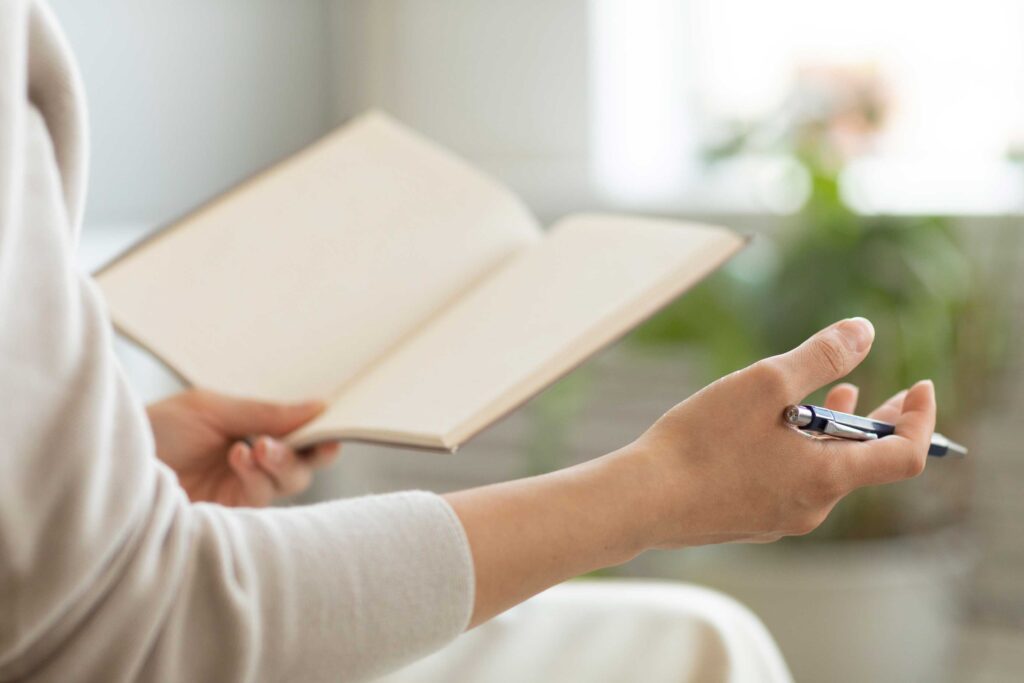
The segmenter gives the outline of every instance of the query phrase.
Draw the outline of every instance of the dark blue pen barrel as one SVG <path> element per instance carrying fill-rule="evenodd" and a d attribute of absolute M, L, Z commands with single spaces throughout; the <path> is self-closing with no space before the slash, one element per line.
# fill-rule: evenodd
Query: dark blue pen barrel
<path fill-rule="evenodd" d="M 858 429 L 862 431 L 876 434 L 879 438 L 891 435 L 895 432 L 895 428 L 892 424 L 863 417 L 830 410 L 816 406 L 806 406 L 813 414 L 811 422 L 803 428 L 818 431 L 823 431 L 826 425 L 830 421 Z M 947 455 L 950 449 L 949 442 L 946 438 L 938 435 L 933 438 L 927 455 L 942 457 Z"/>
<path fill-rule="evenodd" d="M 880 437 L 887 436 L 894 433 L 894 425 L 862 417 L 822 408 L 817 406 L 808 406 L 814 415 L 808 428 L 822 429 L 829 420 L 867 432 L 873 433 Z"/>

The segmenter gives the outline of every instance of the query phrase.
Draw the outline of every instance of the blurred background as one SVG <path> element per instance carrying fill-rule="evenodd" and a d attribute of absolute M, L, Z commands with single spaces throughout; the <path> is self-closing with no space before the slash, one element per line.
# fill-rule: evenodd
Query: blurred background
<path fill-rule="evenodd" d="M 936 461 L 914 482 L 859 492 L 843 502 L 817 533 L 769 546 L 728 546 L 648 554 L 610 574 L 696 581 L 725 590 L 753 608 L 773 631 L 798 681 L 1011 681 L 1024 675 L 1024 466 L 1019 423 L 1024 403 L 1024 356 L 1020 342 L 1024 289 L 1024 2 L 979 0 L 969 3 L 812 0 L 490 0 L 51 0 L 81 64 L 91 108 L 92 176 L 81 261 L 91 269 L 146 233 L 371 106 L 384 109 L 513 186 L 545 222 L 579 209 L 616 209 L 704 220 L 754 233 L 753 246 L 698 289 L 451 457 L 354 445 L 314 487 L 310 500 L 413 487 L 443 491 L 546 471 L 604 453 L 631 440 L 666 409 L 717 376 L 790 347 L 830 321 L 855 314 L 871 317 L 879 333 L 873 355 L 854 375 L 866 409 L 920 377 L 937 381 L 941 430 L 972 448 L 968 461 Z M 139 349 L 120 347 L 133 381 L 147 400 L 176 390 L 172 378 Z"/>

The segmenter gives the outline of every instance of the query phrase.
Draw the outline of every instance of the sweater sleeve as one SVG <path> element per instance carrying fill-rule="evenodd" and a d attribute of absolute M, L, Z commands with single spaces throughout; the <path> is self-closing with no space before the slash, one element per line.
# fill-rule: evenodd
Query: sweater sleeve
<path fill-rule="evenodd" d="M 473 563 L 462 526 L 445 500 L 431 493 L 411 492 L 327 503 L 303 508 L 244 511 L 189 503 L 171 471 L 158 462 L 144 410 L 123 379 L 111 349 L 111 329 L 98 290 L 73 264 L 74 231 L 81 212 L 84 158 L 83 122 L 77 80 L 62 39 L 46 7 L 30 0 L 1 0 L 0 5 L 0 438 L 0 680 L 177 680 L 200 681 L 273 680 L 360 680 L 390 670 L 442 646 L 466 628 L 473 604 Z"/>

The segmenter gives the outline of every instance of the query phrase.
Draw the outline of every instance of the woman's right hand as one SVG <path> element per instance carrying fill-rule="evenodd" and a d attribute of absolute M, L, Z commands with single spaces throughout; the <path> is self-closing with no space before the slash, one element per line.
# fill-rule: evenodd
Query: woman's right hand
<path fill-rule="evenodd" d="M 445 495 L 466 531 L 473 557 L 476 585 L 472 625 L 479 623 L 555 583 L 595 569 L 625 562 L 648 548 L 688 546 L 737 541 L 768 542 L 784 536 L 807 533 L 819 525 L 842 496 L 859 487 L 913 477 L 923 470 L 935 419 L 934 389 L 928 380 L 895 397 L 873 414 L 877 419 L 895 422 L 896 434 L 868 442 L 814 439 L 783 424 L 782 411 L 817 389 L 845 376 L 867 356 L 875 333 L 868 320 L 849 319 L 830 326 L 788 353 L 766 359 L 717 381 L 670 410 L 636 441 L 614 452 L 564 470 Z M 855 409 L 856 388 L 840 384 L 831 392 L 825 405 L 847 413 Z"/>
<path fill-rule="evenodd" d="M 921 474 L 934 427 L 936 407 L 932 382 L 925 380 L 900 393 L 872 414 L 877 418 L 895 422 L 896 434 L 874 441 L 861 442 L 814 438 L 790 428 L 782 419 L 784 406 L 801 402 L 808 394 L 848 374 L 868 355 L 875 333 L 869 321 L 855 317 L 827 327 L 790 352 L 761 361 L 717 381 L 671 409 L 635 442 L 613 457 L 632 464 L 647 483 L 644 499 L 655 507 L 648 546 L 675 547 L 726 542 L 770 542 L 782 536 L 805 534 L 817 527 L 841 498 L 861 486 L 888 483 Z M 826 402 L 828 407 L 851 413 L 856 405 L 856 388 L 849 384 L 835 387 Z"/>

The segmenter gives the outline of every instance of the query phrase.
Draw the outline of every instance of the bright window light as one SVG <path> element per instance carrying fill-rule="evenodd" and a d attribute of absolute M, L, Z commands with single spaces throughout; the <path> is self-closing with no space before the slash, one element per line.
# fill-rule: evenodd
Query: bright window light
<path fill-rule="evenodd" d="M 591 3 L 593 96 L 594 166 L 596 184 L 605 195 L 620 202 L 660 201 L 677 194 L 684 188 L 692 145 L 687 119 L 685 52 L 679 40 L 679 28 L 684 25 L 680 2 L 676 0 L 595 0 Z"/>
<path fill-rule="evenodd" d="M 1010 149 L 1024 147 L 1024 3 L 1017 0 L 974 0 L 970 3 L 929 0 L 775 0 L 642 0 L 638 2 L 592 1 L 594 171 L 598 186 L 609 198 L 630 203 L 673 203 L 689 209 L 771 210 L 771 205 L 784 205 L 758 184 L 772 173 L 733 171 L 720 178 L 694 172 L 710 122 L 756 121 L 770 115 L 785 99 L 802 68 L 867 64 L 877 72 L 886 90 L 886 122 L 869 157 L 854 162 L 844 175 L 844 196 L 864 211 L 994 213 L 1024 209 L 1024 181 L 1018 167 L 1006 161 Z"/>

